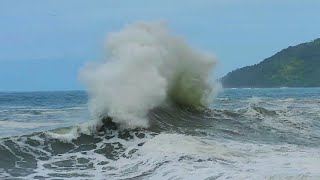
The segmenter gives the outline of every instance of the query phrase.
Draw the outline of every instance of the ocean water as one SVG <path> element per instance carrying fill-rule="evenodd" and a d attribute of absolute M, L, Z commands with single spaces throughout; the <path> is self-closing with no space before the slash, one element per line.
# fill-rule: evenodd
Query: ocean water
<path fill-rule="evenodd" d="M 174 105 L 167 105 L 154 108 L 148 112 L 147 116 L 150 126 L 146 128 L 124 129 L 107 129 L 97 134 L 87 106 L 88 98 L 85 92 L 78 91 L 62 92 L 0 92 L 0 179 L 320 179 L 320 88 L 276 88 L 274 89 L 226 89 L 210 102 L 209 108 L 199 109 Z"/>

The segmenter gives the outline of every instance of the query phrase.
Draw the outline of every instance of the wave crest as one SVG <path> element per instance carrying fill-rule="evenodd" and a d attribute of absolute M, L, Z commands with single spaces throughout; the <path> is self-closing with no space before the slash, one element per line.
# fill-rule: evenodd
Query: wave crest
<path fill-rule="evenodd" d="M 99 63 L 89 64 L 82 69 L 81 74 L 81 78 L 85 84 L 88 90 L 90 99 L 89 105 L 94 118 L 99 119 L 105 115 L 113 117 L 113 121 L 128 128 L 143 127 L 148 127 L 149 124 L 146 115 L 148 111 L 163 104 L 168 102 L 176 104 L 194 107 L 202 106 L 206 106 L 208 100 L 216 91 L 217 84 L 210 78 L 212 69 L 216 62 L 214 57 L 207 53 L 192 48 L 181 38 L 169 31 L 163 22 L 138 22 L 126 26 L 122 31 L 109 34 L 107 41 L 107 59 Z"/>

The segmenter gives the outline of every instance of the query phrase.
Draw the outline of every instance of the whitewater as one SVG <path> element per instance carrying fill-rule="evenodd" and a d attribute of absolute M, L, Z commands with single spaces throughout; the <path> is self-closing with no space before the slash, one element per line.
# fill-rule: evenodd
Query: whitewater
<path fill-rule="evenodd" d="M 203 51 L 197 50 L 191 47 L 180 37 L 170 32 L 167 28 L 164 22 L 138 22 L 126 26 L 122 31 L 109 34 L 106 45 L 106 59 L 101 62 L 92 63 L 87 65 L 81 72 L 81 78 L 87 86 L 90 97 L 90 109 L 93 116 L 99 121 L 106 113 L 113 118 L 113 121 L 120 124 L 126 128 L 145 127 L 149 126 L 146 115 L 149 110 L 167 103 L 177 104 L 185 106 L 196 107 L 206 106 L 217 86 L 210 75 L 216 61 L 212 55 Z"/>
<path fill-rule="evenodd" d="M 174 33 L 162 22 L 137 22 L 126 26 L 121 30 L 107 35 L 105 59 L 88 62 L 80 71 L 80 79 L 86 87 L 86 91 L 44 92 L 0 92 L 0 179 L 207 179 L 320 179 L 320 88 L 225 89 L 215 80 L 214 73 L 216 58 L 210 53 L 193 47 L 182 37 Z M 99 133 L 96 127 L 102 127 L 102 117 L 111 117 L 117 128 L 104 126 Z"/>

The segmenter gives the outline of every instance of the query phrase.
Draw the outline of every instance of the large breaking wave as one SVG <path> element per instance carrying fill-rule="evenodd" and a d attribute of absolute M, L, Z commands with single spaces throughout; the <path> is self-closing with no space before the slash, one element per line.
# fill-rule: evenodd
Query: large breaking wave
<path fill-rule="evenodd" d="M 320 154 L 319 147 L 320 142 L 319 119 L 320 112 L 319 105 L 320 101 L 314 95 L 319 96 L 319 89 L 296 90 L 292 92 L 285 90 L 288 97 L 279 97 L 279 89 L 243 90 L 227 90 L 223 94 L 216 98 L 210 109 L 199 110 L 185 106 L 161 106 L 148 111 L 147 115 L 150 125 L 148 129 L 143 128 L 127 129 L 114 129 L 106 128 L 103 133 L 92 132 L 86 123 L 70 127 L 55 129 L 53 131 L 37 132 L 30 134 L 0 138 L 0 179 L 319 179 Z M 40 97 L 48 104 L 52 104 L 57 97 L 49 93 L 46 98 Z M 43 108 L 37 116 L 45 118 L 44 114 L 49 111 L 51 116 L 55 110 Z M 17 114 L 34 113 L 35 109 L 14 110 Z M 74 112 L 75 107 L 70 108 L 67 103 L 65 114 Z M 62 99 L 68 99 L 69 95 L 62 95 L 58 92 Z M 75 111 L 78 116 L 83 117 L 82 111 Z M 298 92 L 304 96 L 291 95 Z M 76 93 L 71 100 L 80 96 Z M 64 116 L 63 120 L 67 120 L 68 116 Z M 26 126 L 28 121 L 21 123 Z"/>
<path fill-rule="evenodd" d="M 207 105 L 207 103 L 215 93 L 218 86 L 212 79 L 211 72 L 216 62 L 213 56 L 205 52 L 194 49 L 187 44 L 184 39 L 170 32 L 167 28 L 165 23 L 161 22 L 138 22 L 126 26 L 123 30 L 109 34 L 106 47 L 107 51 L 107 56 L 104 61 L 89 64 L 83 68 L 80 76 L 87 88 L 90 98 L 89 106 L 93 117 L 98 120 L 103 116 L 107 115 L 112 117 L 114 122 L 126 128 L 144 127 L 148 127 L 149 123 L 146 117 L 148 111 L 164 104 L 175 104 L 192 107 L 202 107 Z"/>

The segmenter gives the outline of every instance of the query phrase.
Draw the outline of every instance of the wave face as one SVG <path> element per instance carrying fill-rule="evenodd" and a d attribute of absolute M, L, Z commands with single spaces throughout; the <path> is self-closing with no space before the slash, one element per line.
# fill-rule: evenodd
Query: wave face
<path fill-rule="evenodd" d="M 227 89 L 211 102 L 208 108 L 199 109 L 186 106 L 167 104 L 152 109 L 145 115 L 149 122 L 149 128 L 121 129 L 115 130 L 107 129 L 102 134 L 91 130 L 92 124 L 84 123 L 65 128 L 66 124 L 52 126 L 50 131 L 46 131 L 53 121 L 63 123 L 62 119 L 67 122 L 80 123 L 84 120 L 74 121 L 84 115 L 87 97 L 82 93 L 75 92 L 25 93 L 0 94 L 0 115 L 8 120 L 0 120 L 1 132 L 8 136 L 0 138 L 0 179 L 320 179 L 320 118 L 320 89 L 289 89 Z M 30 128 L 37 123 L 44 127 L 35 126 L 34 132 L 30 134 Z M 7 134 L 18 134 L 26 128 L 25 135 L 13 136 Z M 24 101 L 24 107 L 16 107 Z M 10 124 L 10 126 L 1 127 L 3 124 Z M 23 127 L 15 125 L 22 122 Z M 44 126 L 44 120 L 47 120 L 47 126 Z M 57 100 L 59 106 L 54 105 Z M 20 116 L 15 116 L 13 112 Z"/>
<path fill-rule="evenodd" d="M 109 34 L 107 41 L 107 56 L 106 60 L 99 63 L 87 65 L 81 72 L 81 78 L 86 85 L 90 96 L 90 109 L 95 119 L 99 120 L 102 116 L 107 115 L 112 117 L 114 122 L 118 123 L 125 128 L 148 127 L 149 123 L 146 117 L 149 110 L 160 106 L 166 103 L 170 103 L 193 107 L 207 106 L 211 96 L 215 93 L 217 85 L 209 78 L 212 69 L 215 64 L 215 59 L 209 54 L 197 50 L 190 47 L 183 39 L 169 31 L 164 23 L 160 22 L 139 22 L 126 26 L 122 31 Z"/>

